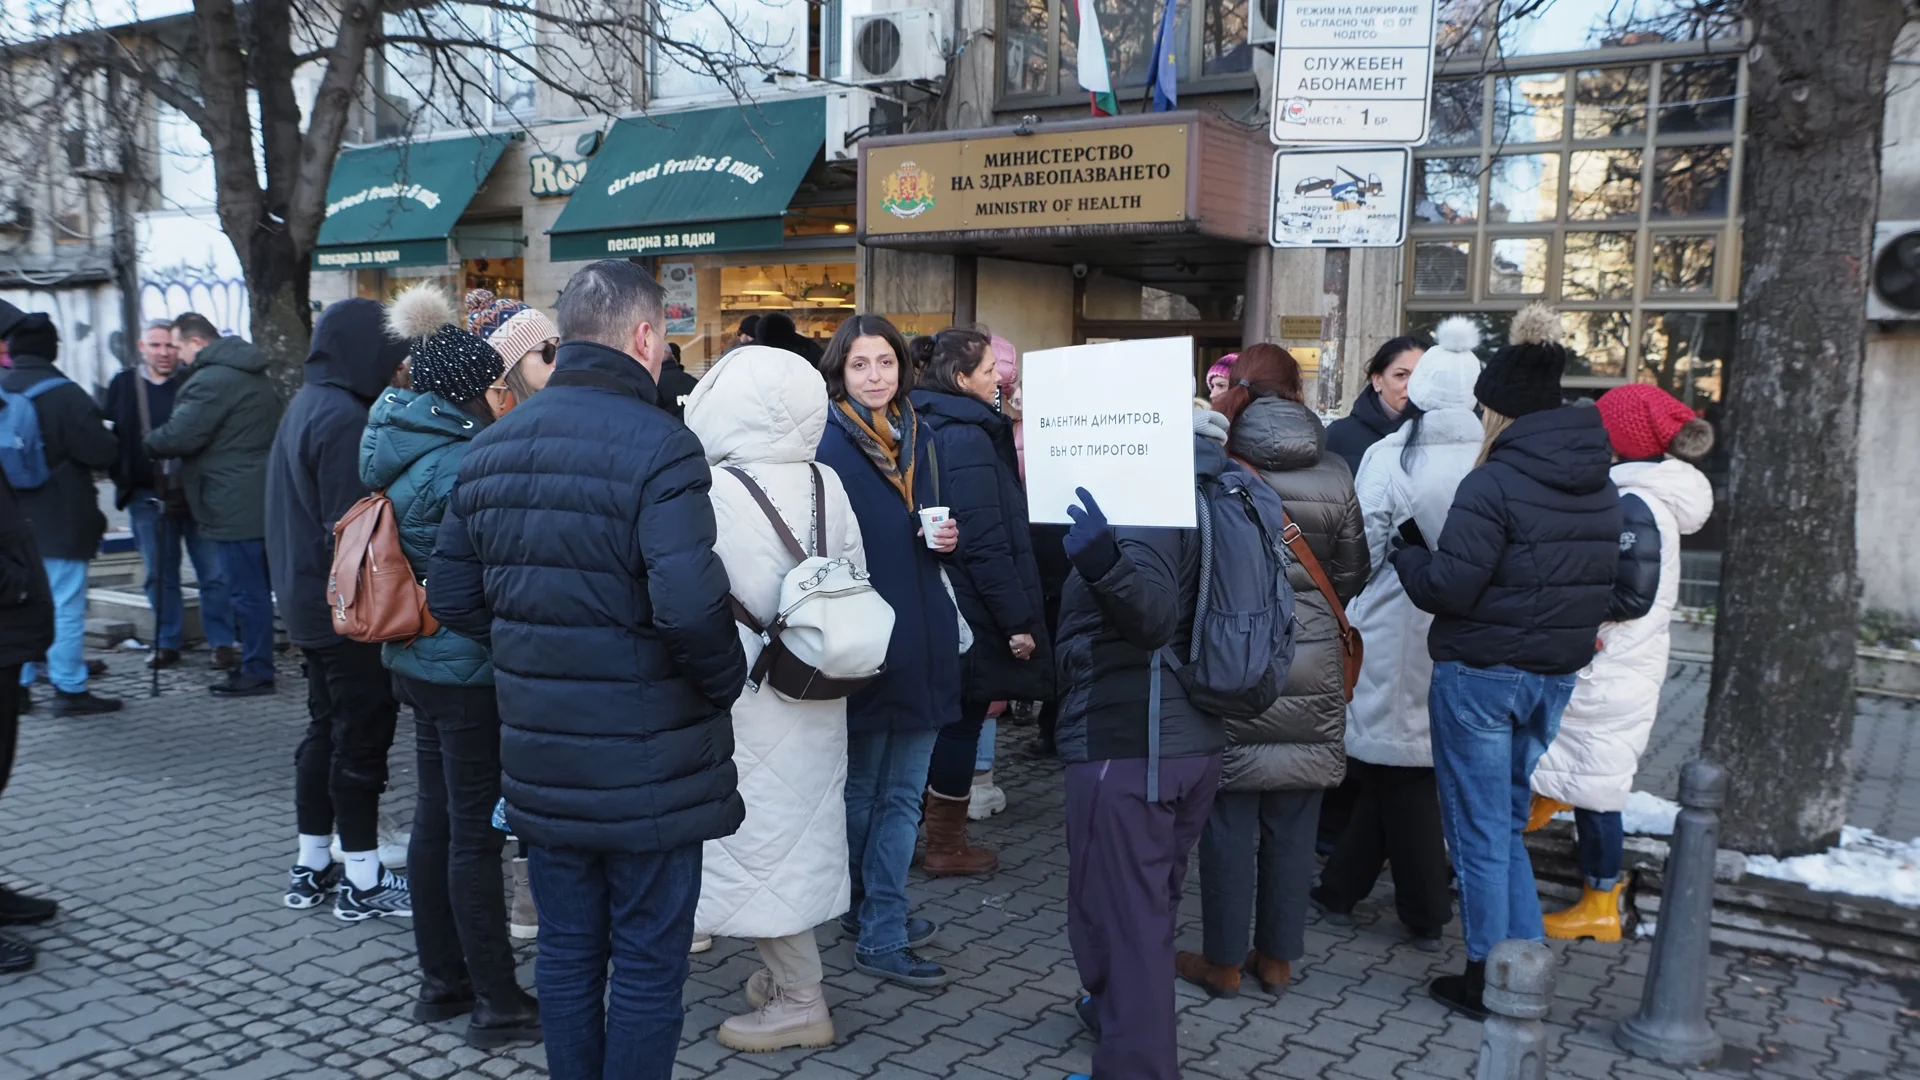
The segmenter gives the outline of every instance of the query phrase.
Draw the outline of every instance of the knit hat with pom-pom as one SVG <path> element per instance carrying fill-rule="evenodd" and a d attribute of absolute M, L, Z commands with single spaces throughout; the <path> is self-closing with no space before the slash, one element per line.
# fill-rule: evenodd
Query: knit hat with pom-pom
<path fill-rule="evenodd" d="M 1562 406 L 1561 380 L 1567 357 L 1562 341 L 1565 331 L 1558 313 L 1538 302 L 1521 310 L 1514 319 L 1509 336 L 1510 344 L 1498 351 L 1482 371 L 1475 385 L 1475 398 L 1488 409 L 1513 419 Z"/>
<path fill-rule="evenodd" d="M 458 315 L 448 295 L 435 285 L 424 283 L 401 292 L 387 307 L 387 323 L 393 335 L 407 339 L 411 384 L 416 391 L 437 393 L 455 403 L 463 403 L 479 397 L 501 376 L 504 366 L 500 353 L 482 339 L 455 324 Z"/>
<path fill-rule="evenodd" d="M 1424 352 L 1407 381 L 1408 399 L 1426 413 L 1444 410 L 1469 410 L 1473 407 L 1475 383 L 1481 372 L 1481 361 L 1474 351 L 1480 344 L 1481 336 L 1478 326 L 1467 316 L 1452 316 L 1443 321 L 1436 330 L 1436 344 Z"/>
<path fill-rule="evenodd" d="M 1614 451 L 1621 459 L 1632 461 L 1654 459 L 1669 453 L 1687 459 L 1700 458 L 1712 449 L 1715 431 L 1708 422 L 1696 416 L 1691 409 L 1668 393 L 1651 384 L 1629 384 L 1606 391 L 1596 402 Z"/>

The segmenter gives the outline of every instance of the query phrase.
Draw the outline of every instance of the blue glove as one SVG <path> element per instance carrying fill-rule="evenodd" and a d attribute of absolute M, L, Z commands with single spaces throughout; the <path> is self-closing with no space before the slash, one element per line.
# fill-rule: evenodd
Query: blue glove
<path fill-rule="evenodd" d="M 1073 523 L 1064 540 L 1064 548 L 1071 562 L 1087 581 L 1096 581 L 1104 578 L 1120 558 L 1116 536 L 1093 496 L 1084 487 L 1076 489 L 1076 495 L 1085 506 L 1070 505 L 1065 509 Z"/>

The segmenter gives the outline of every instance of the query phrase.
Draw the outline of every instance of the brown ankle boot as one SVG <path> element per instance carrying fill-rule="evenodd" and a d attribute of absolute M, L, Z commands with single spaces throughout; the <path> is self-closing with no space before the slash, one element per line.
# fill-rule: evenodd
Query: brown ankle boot
<path fill-rule="evenodd" d="M 1182 979 L 1200 987 L 1211 997 L 1237 997 L 1241 981 L 1241 973 L 1239 969 L 1230 965 L 1215 965 L 1202 955 L 1185 951 L 1176 953 L 1176 974 Z"/>
<path fill-rule="evenodd" d="M 1255 978 L 1268 993 L 1278 996 L 1285 993 L 1290 982 L 1290 963 L 1269 958 L 1255 950 L 1250 952 L 1244 969 Z"/>
<path fill-rule="evenodd" d="M 950 797 L 929 790 L 924 815 L 926 850 L 923 868 L 928 877 L 985 875 L 997 867 L 997 854 L 990 849 L 969 845 L 966 832 L 970 796 Z"/>

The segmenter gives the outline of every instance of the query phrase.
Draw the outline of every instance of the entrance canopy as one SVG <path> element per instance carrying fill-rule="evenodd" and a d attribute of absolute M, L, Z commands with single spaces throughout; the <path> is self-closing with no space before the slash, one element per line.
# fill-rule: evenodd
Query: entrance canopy
<path fill-rule="evenodd" d="M 450 261 L 447 237 L 508 144 L 521 136 L 516 133 L 476 135 L 345 150 L 339 154 L 329 181 L 326 214 L 310 264 L 314 270 L 332 270 L 446 264 Z"/>
<path fill-rule="evenodd" d="M 697 252 L 702 253 L 779 248 L 783 242 L 783 216 L 798 187 L 824 146 L 825 99 L 812 97 L 617 121 L 551 230 L 550 257 L 556 261 Z"/>

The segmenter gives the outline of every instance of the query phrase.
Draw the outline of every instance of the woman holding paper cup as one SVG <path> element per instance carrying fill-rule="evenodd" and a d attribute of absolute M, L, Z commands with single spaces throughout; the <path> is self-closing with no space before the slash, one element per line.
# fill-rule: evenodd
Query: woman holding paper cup
<path fill-rule="evenodd" d="M 913 342 L 919 385 L 910 396 L 935 453 L 935 482 L 940 500 L 950 506 L 963 538 L 950 566 L 958 609 L 976 635 L 976 644 L 962 657 L 962 718 L 940 730 L 932 757 L 927 794 L 925 869 L 929 876 L 985 875 L 998 865 L 993 850 L 970 846 L 965 835 L 980 733 L 992 702 L 999 700 L 1042 700 L 1053 697 L 1053 661 L 1044 619 L 1044 596 L 1028 527 L 1028 517 L 1011 423 L 993 408 L 999 379 L 989 337 L 976 331 L 951 328 Z"/>
<path fill-rule="evenodd" d="M 857 939 L 855 968 L 873 976 L 922 987 L 943 986 L 950 978 L 945 969 L 915 953 L 938 929 L 927 920 L 909 918 L 905 885 L 921 818 L 923 792 L 937 731 L 960 717 L 960 620 L 942 575 L 940 555 L 956 549 L 960 531 L 935 493 L 929 435 L 908 400 L 914 377 L 906 344 L 898 330 L 882 317 L 856 315 L 844 321 L 827 347 L 820 365 L 832 401 L 817 460 L 840 476 L 862 534 L 872 584 L 897 614 L 885 674 L 848 700 L 848 776 L 845 792 L 853 909 L 841 923 Z"/>

